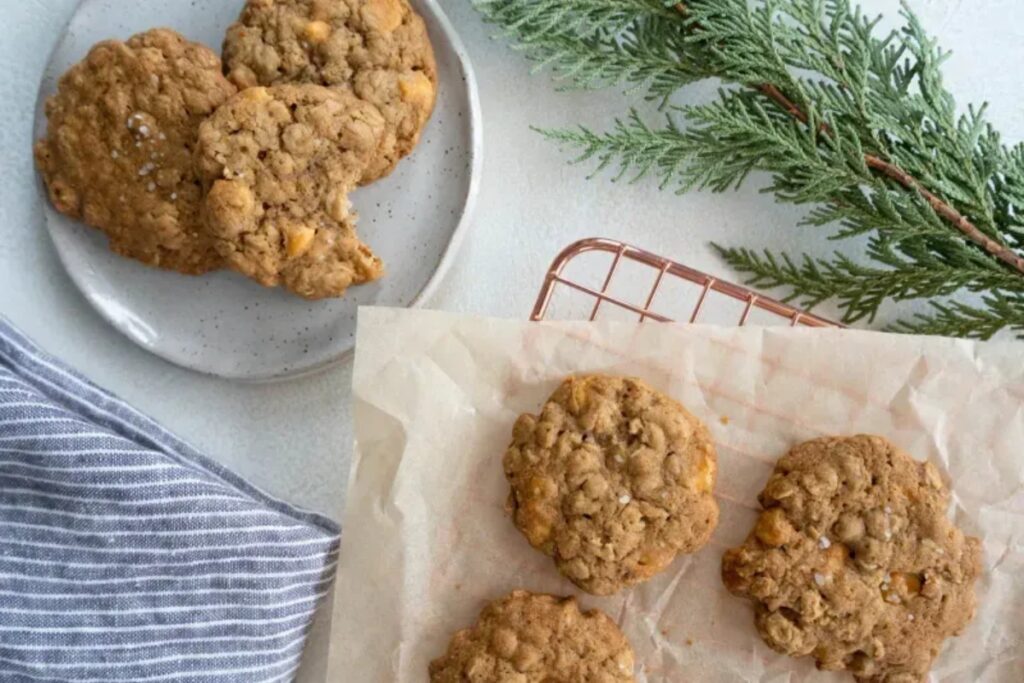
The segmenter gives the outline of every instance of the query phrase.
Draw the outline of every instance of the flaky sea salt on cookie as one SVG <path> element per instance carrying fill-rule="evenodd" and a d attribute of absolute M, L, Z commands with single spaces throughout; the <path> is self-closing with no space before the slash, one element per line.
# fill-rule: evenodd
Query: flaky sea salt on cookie
<path fill-rule="evenodd" d="M 405 0 L 248 0 L 237 22 L 228 29 L 223 52 L 227 73 L 239 87 L 288 83 L 308 83 L 350 90 L 379 108 L 387 124 L 380 155 L 367 168 L 361 182 L 367 183 L 390 173 L 399 160 L 413 150 L 434 108 L 438 86 L 434 54 L 424 22 Z"/>
<path fill-rule="evenodd" d="M 206 47 L 188 41 L 169 29 L 156 29 L 137 35 L 125 42 L 112 40 L 99 43 L 61 78 L 56 94 L 46 102 L 47 137 L 36 144 L 35 157 L 55 209 L 105 232 L 113 251 L 150 265 L 197 275 L 219 267 L 223 263 L 206 235 L 200 217 L 202 191 L 192 165 L 199 124 L 236 91 L 222 75 L 220 59 Z"/>
<path fill-rule="evenodd" d="M 634 681 L 634 654 L 628 642 L 615 623 L 598 609 L 582 613 L 574 599 L 516 591 L 486 606 L 474 627 L 457 632 L 444 655 L 430 663 L 429 669 L 430 683 L 547 683 L 551 682 L 578 683 L 630 683 Z"/>
<path fill-rule="evenodd" d="M 381 262 L 357 236 L 348 194 L 377 154 L 385 123 L 377 108 L 350 93 L 307 84 L 246 89 L 226 103 L 201 128 L 195 162 L 208 192 L 205 202 L 206 221 L 216 247 L 231 267 L 268 287 L 280 286 L 309 299 L 341 296 L 351 286 L 374 280 L 384 272 Z"/>
<path fill-rule="evenodd" d="M 692 553 L 707 543 L 718 521 L 718 508 L 713 495 L 716 473 L 716 454 L 706 427 L 674 400 L 636 379 L 592 375 L 568 378 L 550 398 L 539 415 L 523 414 L 515 424 L 512 442 L 504 456 L 504 470 L 512 490 L 507 504 L 516 526 L 534 547 L 553 557 L 559 570 L 584 591 L 603 596 L 648 579 L 665 569 L 679 553 Z"/>
<path fill-rule="evenodd" d="M 819 668 L 849 672 L 864 683 L 923 683 L 945 639 L 959 633 L 974 616 L 974 584 L 981 571 L 980 540 L 963 535 L 945 516 L 951 495 L 931 463 L 920 463 L 879 436 L 823 437 L 797 446 L 780 459 L 759 499 L 764 509 L 745 543 L 726 552 L 722 564 L 723 581 L 731 593 L 754 600 L 756 627 L 768 645 L 785 655 L 814 657 Z"/>

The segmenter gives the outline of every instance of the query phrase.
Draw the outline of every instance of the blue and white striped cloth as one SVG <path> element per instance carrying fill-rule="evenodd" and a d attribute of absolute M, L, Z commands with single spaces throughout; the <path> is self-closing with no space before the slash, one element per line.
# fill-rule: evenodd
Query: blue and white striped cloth
<path fill-rule="evenodd" d="M 0 318 L 0 683 L 195 681 L 225 683 L 288 681 L 294 677 L 314 611 L 333 578 L 338 553 L 338 529 L 329 519 L 297 510 L 266 495 L 202 455 L 146 417 L 45 354 Z"/>

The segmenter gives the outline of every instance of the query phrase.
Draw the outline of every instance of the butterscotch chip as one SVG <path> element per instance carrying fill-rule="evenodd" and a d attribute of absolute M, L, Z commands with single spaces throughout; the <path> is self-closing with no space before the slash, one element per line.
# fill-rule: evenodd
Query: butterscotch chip
<path fill-rule="evenodd" d="M 35 145 L 35 157 L 55 209 L 105 232 L 113 251 L 147 264 L 190 274 L 200 274 L 219 267 L 222 263 L 200 221 L 201 190 L 192 162 L 200 123 L 236 91 L 222 75 L 220 59 L 206 47 L 192 43 L 171 30 L 157 29 L 134 36 L 126 42 L 110 40 L 98 44 L 60 79 L 57 91 L 46 103 L 47 137 Z"/>
<path fill-rule="evenodd" d="M 389 174 L 400 159 L 413 151 L 436 102 L 437 78 L 434 54 L 424 22 L 405 0 L 249 0 L 236 23 L 229 28 L 224 46 L 224 60 L 231 79 L 240 87 L 286 83 L 308 83 L 349 90 L 378 107 L 386 122 L 386 134 L 379 157 L 366 169 L 362 182 L 367 183 Z"/>
<path fill-rule="evenodd" d="M 592 375 L 568 378 L 546 403 L 539 415 L 523 414 L 515 424 L 512 442 L 504 456 L 504 471 L 512 489 L 507 504 L 515 524 L 534 547 L 553 557 L 560 571 L 583 590 L 602 596 L 647 579 L 665 569 L 678 554 L 694 552 L 708 541 L 718 521 L 718 508 L 713 496 L 716 470 L 716 454 L 706 427 L 678 403 L 636 379 Z"/>
<path fill-rule="evenodd" d="M 849 671 L 863 683 L 922 683 L 945 639 L 959 633 L 973 617 L 975 606 L 973 586 L 981 571 L 980 542 L 957 529 L 946 517 L 950 495 L 932 464 L 919 463 L 879 436 L 823 437 L 797 446 L 780 459 L 760 498 L 763 510 L 753 531 L 742 546 L 726 551 L 722 567 L 724 583 L 732 593 L 755 601 L 755 626 L 769 647 L 792 656 L 813 656 L 821 669 Z"/>
<path fill-rule="evenodd" d="M 195 162 L 208 193 L 205 203 L 206 220 L 216 248 L 231 267 L 267 286 L 280 286 L 309 299 L 340 296 L 351 286 L 374 280 L 382 274 L 382 263 L 356 235 L 354 214 L 349 209 L 348 194 L 374 158 L 384 133 L 384 121 L 377 108 L 352 94 L 309 84 L 250 88 L 231 99 L 201 126 Z"/>
<path fill-rule="evenodd" d="M 443 656 L 431 662 L 429 669 L 430 683 L 551 683 L 629 683 L 634 681 L 634 654 L 628 642 L 614 622 L 598 609 L 582 613 L 574 599 L 517 591 L 488 605 L 472 628 L 457 632 Z"/>

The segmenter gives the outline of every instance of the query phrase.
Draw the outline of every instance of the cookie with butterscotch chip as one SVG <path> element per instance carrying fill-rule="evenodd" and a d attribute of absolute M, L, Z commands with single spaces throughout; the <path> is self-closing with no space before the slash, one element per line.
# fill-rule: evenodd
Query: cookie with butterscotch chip
<path fill-rule="evenodd" d="M 381 153 L 367 169 L 361 182 L 367 183 L 390 173 L 399 160 L 414 149 L 435 105 L 438 79 L 434 54 L 424 22 L 406 0 L 249 0 L 236 23 L 229 28 L 222 53 L 228 75 L 240 88 L 283 83 L 309 83 L 348 90 L 378 107 L 386 121 L 386 135 Z"/>
<path fill-rule="evenodd" d="M 348 195 L 377 153 L 386 123 L 377 108 L 350 93 L 308 84 L 250 88 L 231 99 L 201 126 L 195 162 L 208 193 L 205 202 L 206 223 L 217 249 L 231 267 L 268 287 L 281 286 L 308 299 L 342 296 L 349 287 L 377 279 L 384 271 L 381 262 L 358 237 Z"/>
<path fill-rule="evenodd" d="M 517 591 L 491 603 L 485 608 L 474 626 L 456 633 L 445 654 L 429 664 L 430 683 L 550 683 L 630 683 L 634 681 L 634 654 L 628 642 L 615 623 L 605 614 L 597 610 L 582 612 L 574 599 Z"/>
<path fill-rule="evenodd" d="M 524 414 L 518 419 L 502 464 L 511 489 L 507 505 L 515 524 L 533 546 L 553 557 L 559 570 L 584 591 L 604 596 L 648 579 L 665 569 L 678 554 L 695 552 L 708 541 L 718 521 L 718 507 L 713 495 L 716 476 L 716 454 L 707 428 L 677 402 L 638 379 L 593 375 L 567 378 L 537 414 Z"/>
<path fill-rule="evenodd" d="M 200 123 L 237 91 L 222 75 L 220 59 L 210 50 L 166 29 L 156 29 L 132 37 L 128 41 L 108 40 L 95 45 L 84 60 L 74 66 L 60 79 L 56 93 L 46 101 L 47 135 L 35 145 L 35 158 L 55 209 L 106 233 L 111 250 L 152 266 L 198 275 L 222 266 L 222 261 L 207 236 L 200 217 L 202 190 L 192 164 Z"/>
<path fill-rule="evenodd" d="M 725 553 L 722 566 L 724 584 L 733 593 L 754 601 L 756 627 L 769 647 L 794 657 L 812 656 L 820 669 L 851 672 L 862 683 L 923 683 L 945 639 L 959 633 L 972 619 L 975 607 L 974 584 L 981 571 L 980 540 L 965 535 L 946 518 L 950 494 L 933 464 L 918 462 L 879 436 L 823 437 L 797 446 L 779 460 L 760 498 L 763 510 L 745 543 Z"/>

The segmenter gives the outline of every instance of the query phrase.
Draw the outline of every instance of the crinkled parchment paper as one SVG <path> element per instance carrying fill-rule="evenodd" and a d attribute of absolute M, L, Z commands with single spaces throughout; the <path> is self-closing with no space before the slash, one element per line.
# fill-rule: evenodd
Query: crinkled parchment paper
<path fill-rule="evenodd" d="M 809 662 L 774 654 L 756 636 L 749 604 L 728 594 L 718 578 L 721 553 L 744 538 L 755 517 L 756 498 L 777 458 L 795 443 L 820 435 L 870 432 L 884 435 L 920 459 L 931 459 L 952 483 L 955 520 L 966 532 L 983 537 L 986 571 L 978 586 L 980 609 L 963 636 L 949 641 L 932 674 L 934 682 L 1024 681 L 1024 343 L 981 344 L 850 331 L 585 323 L 535 323 L 486 319 L 433 312 L 364 308 L 360 312 L 354 392 L 357 441 L 344 524 L 329 678 L 333 682 L 426 682 L 428 662 L 443 652 L 453 632 L 472 623 L 485 602 L 517 588 L 578 596 L 585 607 L 599 607 L 617 619 L 637 652 L 639 682 L 852 681 L 852 677 L 817 672 Z M 507 489 L 500 462 L 517 415 L 536 410 L 566 374 L 594 371 L 639 376 L 680 400 L 711 428 L 719 449 L 721 522 L 710 544 L 695 555 L 680 557 L 665 573 L 645 584 L 605 600 L 582 594 L 558 575 L 551 560 L 531 548 L 503 513 Z"/>

